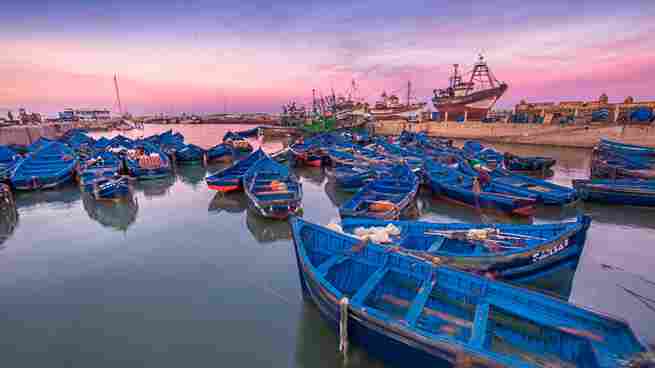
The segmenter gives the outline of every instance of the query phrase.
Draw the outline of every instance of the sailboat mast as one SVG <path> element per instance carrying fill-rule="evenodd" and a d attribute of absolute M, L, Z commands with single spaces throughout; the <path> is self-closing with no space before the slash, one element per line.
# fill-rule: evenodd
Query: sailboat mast
<path fill-rule="evenodd" d="M 116 97 L 120 115 L 123 116 L 123 111 L 120 96 L 118 82 L 117 76 L 115 73 L 114 78 L 114 82 Z"/>

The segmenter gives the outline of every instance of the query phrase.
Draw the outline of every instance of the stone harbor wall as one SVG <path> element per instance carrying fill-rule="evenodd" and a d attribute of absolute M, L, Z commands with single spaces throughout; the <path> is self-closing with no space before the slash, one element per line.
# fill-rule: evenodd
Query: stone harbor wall
<path fill-rule="evenodd" d="M 655 125 L 594 125 L 584 126 L 576 125 L 570 126 L 530 124 L 484 123 L 477 122 L 457 123 L 453 122 L 441 123 L 434 122 L 416 123 L 410 123 L 399 121 L 387 121 L 372 124 L 376 134 L 387 135 L 398 135 L 404 130 L 415 132 L 426 132 L 428 135 L 459 139 L 474 139 L 492 142 L 531 144 L 591 148 L 597 144 L 602 137 L 621 141 L 626 143 L 637 144 L 655 147 Z"/>
<path fill-rule="evenodd" d="M 4 127 L 0 128 L 0 144 L 5 145 L 13 144 L 28 145 L 40 138 L 43 137 L 52 139 L 57 138 L 73 127 L 69 124 L 47 124 L 43 125 L 19 126 Z"/>

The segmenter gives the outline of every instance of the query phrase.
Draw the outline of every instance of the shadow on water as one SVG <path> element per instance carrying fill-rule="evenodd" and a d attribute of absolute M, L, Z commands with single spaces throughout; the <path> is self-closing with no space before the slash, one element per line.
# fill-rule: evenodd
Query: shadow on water
<path fill-rule="evenodd" d="M 190 184 L 192 188 L 196 189 L 198 185 L 203 183 L 207 172 L 207 168 L 199 164 L 189 164 L 185 165 L 178 165 L 175 170 L 176 175 L 182 183 Z"/>
<path fill-rule="evenodd" d="M 291 227 L 289 222 L 264 218 L 251 210 L 247 210 L 246 213 L 246 225 L 249 231 L 258 243 L 269 243 L 281 240 L 291 240 L 292 238 Z"/>
<path fill-rule="evenodd" d="M 248 207 L 248 200 L 245 194 L 241 192 L 237 192 L 225 193 L 217 192 L 214 196 L 209 204 L 208 209 L 209 212 L 219 213 L 224 212 L 236 214 L 244 212 Z"/>
<path fill-rule="evenodd" d="M 172 175 L 164 178 L 152 180 L 144 180 L 135 182 L 134 187 L 137 192 L 142 192 L 146 198 L 163 197 L 168 195 L 170 191 L 170 188 L 174 185 L 176 178 Z"/>
<path fill-rule="evenodd" d="M 138 212 L 138 203 L 136 197 L 131 194 L 119 200 L 113 201 L 108 201 L 96 200 L 90 193 L 83 193 L 82 196 L 83 207 L 89 217 L 105 227 L 112 228 L 117 230 L 126 231 L 136 220 Z"/>

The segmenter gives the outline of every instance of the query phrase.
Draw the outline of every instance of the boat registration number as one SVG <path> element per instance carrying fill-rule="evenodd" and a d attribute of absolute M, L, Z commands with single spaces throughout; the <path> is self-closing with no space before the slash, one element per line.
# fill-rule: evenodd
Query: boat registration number
<path fill-rule="evenodd" d="M 553 247 L 546 250 L 538 251 L 532 255 L 532 261 L 535 262 L 542 260 L 551 256 L 558 253 L 564 249 L 568 247 L 568 239 L 564 239 L 566 240 L 562 240 L 554 246 Z"/>

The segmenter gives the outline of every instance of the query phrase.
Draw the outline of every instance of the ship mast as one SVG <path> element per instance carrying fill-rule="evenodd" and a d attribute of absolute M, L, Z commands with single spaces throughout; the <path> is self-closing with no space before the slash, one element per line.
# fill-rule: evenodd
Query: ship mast
<path fill-rule="evenodd" d="M 119 110 L 119 113 L 122 118 L 123 115 L 123 111 L 121 102 L 120 97 L 118 82 L 117 76 L 115 73 L 114 78 L 114 84 L 116 97 Z"/>
<path fill-rule="evenodd" d="M 408 108 L 410 106 L 411 90 L 411 81 L 408 81 L 407 84 L 407 104 Z"/>

